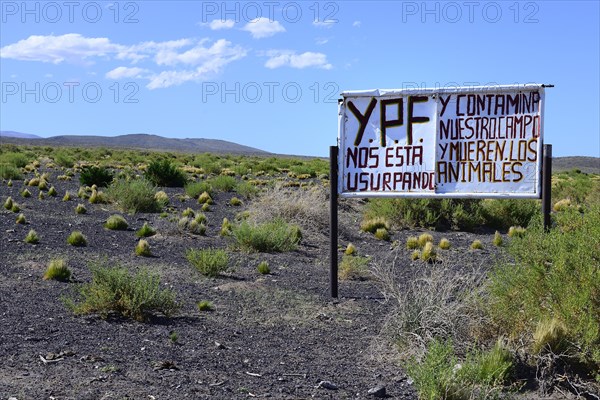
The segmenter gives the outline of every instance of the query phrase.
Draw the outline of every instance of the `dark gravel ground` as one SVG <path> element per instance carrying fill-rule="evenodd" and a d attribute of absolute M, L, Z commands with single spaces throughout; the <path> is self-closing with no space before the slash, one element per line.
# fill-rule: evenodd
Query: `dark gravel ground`
<path fill-rule="evenodd" d="M 206 213 L 209 223 L 207 236 L 194 236 L 178 231 L 176 223 L 157 214 L 124 215 L 130 224 L 128 231 L 108 231 L 102 226 L 108 216 L 118 212 L 110 205 L 85 203 L 89 213 L 80 216 L 73 212 L 80 199 L 61 201 L 66 189 L 75 195 L 79 186 L 77 176 L 70 182 L 56 181 L 57 170 L 50 170 L 58 196 L 38 200 L 38 188 L 29 188 L 33 196 L 26 199 L 19 195 L 24 181 L 15 181 L 13 187 L 0 183 L 2 203 L 9 195 L 20 204 L 28 224 L 15 224 L 16 214 L 2 208 L 0 214 L 1 249 L 0 268 L 0 399 L 243 399 L 252 397 L 286 399 L 368 399 L 367 390 L 384 384 L 388 398 L 415 399 L 415 391 L 401 367 L 389 361 L 394 350 L 379 346 L 381 326 L 392 309 L 373 280 L 340 282 L 340 299 L 329 298 L 328 239 L 325 232 L 309 232 L 296 251 L 280 254 L 248 254 L 232 251 L 234 271 L 215 280 L 202 277 L 185 259 L 186 248 L 227 247 L 231 240 L 218 235 L 223 217 L 233 218 L 241 209 L 227 205 L 233 193 L 217 193 L 212 211 Z M 133 270 L 146 266 L 161 276 L 161 284 L 174 290 L 183 307 L 172 319 L 158 316 L 146 323 L 122 319 L 72 315 L 60 298 L 74 295 L 76 284 L 90 280 L 89 264 L 100 261 L 110 265 L 121 264 Z M 498 252 L 491 244 L 493 233 L 432 232 L 437 241 L 442 237 L 449 238 L 454 247 L 445 253 L 450 265 L 492 265 Z M 360 202 L 344 202 L 340 219 L 342 235 L 339 244 L 354 243 L 360 252 L 383 260 L 390 254 L 390 243 L 378 241 L 373 236 L 358 231 Z M 67 283 L 41 280 L 50 258 L 65 257 L 74 273 L 75 282 Z M 145 258 L 134 256 L 135 231 L 147 220 L 159 233 L 149 239 L 153 257 Z M 174 198 L 183 189 L 166 189 L 176 213 L 188 207 L 200 209 L 193 199 L 181 201 Z M 81 230 L 88 238 L 88 247 L 75 248 L 65 243 L 72 230 Z M 31 228 L 40 235 L 40 243 L 33 246 L 22 241 Z M 269 262 L 273 274 L 260 276 L 255 267 L 262 259 Z M 196 302 L 209 299 L 215 306 L 214 312 L 199 312 Z M 421 232 L 396 231 L 391 239 L 404 243 L 407 237 Z M 467 249 L 475 238 L 482 240 L 486 249 L 475 252 Z M 320 381 L 332 381 L 337 390 L 318 387 Z M 41 357 L 58 359 L 46 364 Z M 408 249 L 403 262 L 410 263 Z M 174 331 L 178 340 L 169 339 Z"/>

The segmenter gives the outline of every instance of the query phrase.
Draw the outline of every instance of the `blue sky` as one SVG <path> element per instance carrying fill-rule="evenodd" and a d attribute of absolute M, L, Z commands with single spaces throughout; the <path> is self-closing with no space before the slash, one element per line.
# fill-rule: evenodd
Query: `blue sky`
<path fill-rule="evenodd" d="M 152 1 L 40 2 L 2 1 L 0 48 L 1 108 L 0 129 L 50 136 L 65 134 L 115 135 L 141 132 L 167 136 L 223 139 L 277 153 L 325 156 L 337 137 L 337 97 L 345 90 L 539 83 L 551 83 L 557 87 L 546 90 L 545 142 L 553 144 L 554 156 L 600 156 L 600 59 L 600 11 L 598 1 L 469 2 L 357 1 L 268 1 L 246 2 Z"/>

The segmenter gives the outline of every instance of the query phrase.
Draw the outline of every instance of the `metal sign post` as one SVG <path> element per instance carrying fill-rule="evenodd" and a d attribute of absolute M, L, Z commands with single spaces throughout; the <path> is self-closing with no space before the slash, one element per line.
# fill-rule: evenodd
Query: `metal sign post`
<path fill-rule="evenodd" d="M 338 298 L 338 256 L 337 252 L 338 240 L 338 146 L 331 146 L 330 149 L 330 293 L 333 298 Z"/>
<path fill-rule="evenodd" d="M 551 219 L 550 215 L 551 211 L 551 189 L 552 167 L 552 144 L 545 144 L 543 147 L 542 174 L 542 203 L 543 225 L 545 231 L 549 231 L 551 226 Z"/>

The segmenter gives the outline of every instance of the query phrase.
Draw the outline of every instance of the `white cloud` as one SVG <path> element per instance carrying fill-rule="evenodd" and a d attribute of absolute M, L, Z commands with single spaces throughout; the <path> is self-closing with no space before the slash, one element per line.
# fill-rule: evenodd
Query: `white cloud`
<path fill-rule="evenodd" d="M 230 29 L 234 27 L 235 21 L 233 20 L 227 20 L 216 19 L 206 24 L 211 30 L 213 30 Z"/>
<path fill-rule="evenodd" d="M 237 60 L 246 56 L 247 51 L 240 46 L 233 46 L 232 43 L 224 39 L 220 39 L 215 42 L 209 47 L 204 47 L 209 39 L 203 39 L 194 47 L 181 53 L 176 52 L 172 49 L 162 49 L 158 51 L 155 57 L 155 62 L 159 65 L 164 65 L 173 66 L 177 64 L 184 64 L 193 66 L 208 63 L 228 63 Z"/>
<path fill-rule="evenodd" d="M 105 77 L 109 79 L 117 80 L 125 78 L 137 78 L 135 79 L 143 78 L 149 71 L 146 69 L 135 67 L 130 68 L 128 67 L 121 66 L 112 70 L 105 74 Z"/>
<path fill-rule="evenodd" d="M 330 28 L 335 25 L 338 21 L 336 20 L 326 20 L 322 21 L 318 20 L 313 20 L 313 25 L 319 28 Z"/>
<path fill-rule="evenodd" d="M 273 36 L 277 33 L 286 31 L 284 27 L 277 21 L 272 21 L 265 17 L 261 17 L 252 20 L 245 25 L 242 30 L 250 32 L 250 33 L 254 39 L 259 39 Z"/>
<path fill-rule="evenodd" d="M 272 69 L 288 66 L 293 68 L 302 69 L 310 67 L 313 67 L 330 70 L 333 66 L 327 62 L 327 57 L 324 53 L 306 52 L 301 54 L 297 54 L 293 51 L 281 50 L 273 50 L 266 53 L 270 57 L 265 64 L 265 67 Z"/>
<path fill-rule="evenodd" d="M 329 38 L 316 38 L 316 44 L 319 45 L 323 45 L 329 42 Z"/>
<path fill-rule="evenodd" d="M 355 21 L 354 21 L 352 25 L 354 27 L 360 27 L 361 25 L 361 21 L 357 21 L 359 20 Z"/>
<path fill-rule="evenodd" d="M 72 33 L 59 36 L 50 35 L 46 36 L 31 35 L 26 39 L 21 40 L 13 44 L 5 46 L 0 49 L 1 57 L 20 60 L 47 62 L 57 64 L 64 62 L 79 63 L 88 63 L 87 59 L 94 57 L 106 57 L 112 54 L 121 54 L 123 58 L 133 58 L 127 55 L 127 47 L 117 44 L 111 43 L 108 38 L 90 38 L 84 37 L 79 34 Z"/>

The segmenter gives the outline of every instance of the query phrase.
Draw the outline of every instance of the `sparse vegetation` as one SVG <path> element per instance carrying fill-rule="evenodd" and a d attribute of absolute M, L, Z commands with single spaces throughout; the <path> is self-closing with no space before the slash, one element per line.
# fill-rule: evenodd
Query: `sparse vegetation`
<path fill-rule="evenodd" d="M 74 231 L 68 236 L 67 240 L 67 243 L 73 246 L 78 247 L 85 247 L 87 244 L 87 240 L 85 236 L 79 231 Z"/>
<path fill-rule="evenodd" d="M 79 287 L 79 299 L 73 299 L 67 300 L 67 305 L 77 314 L 83 314 L 98 313 L 102 318 L 106 318 L 113 314 L 145 322 L 155 311 L 169 317 L 179 309 L 173 292 L 167 289 L 161 289 L 160 278 L 144 269 L 132 275 L 126 268 L 119 266 L 111 267 L 103 265 L 95 265 L 90 268 L 92 272 L 92 281 Z"/>
<path fill-rule="evenodd" d="M 493 241 L 493 245 L 497 247 L 501 247 L 503 244 L 503 239 L 501 234 L 497 231 L 496 231 L 494 235 Z"/>
<path fill-rule="evenodd" d="M 138 256 L 142 256 L 147 257 L 151 256 L 151 252 L 149 242 L 144 239 L 140 239 L 137 244 L 135 248 L 135 254 Z"/>
<path fill-rule="evenodd" d="M 271 271 L 270 270 L 269 264 L 267 261 L 263 261 L 259 263 L 257 267 L 257 270 L 260 274 L 265 275 L 270 274 Z"/>
<path fill-rule="evenodd" d="M 73 272 L 69 269 L 65 260 L 61 258 L 57 258 L 50 261 L 50 262 L 44 274 L 43 279 L 46 280 L 56 280 L 64 282 L 69 281 Z"/>
<path fill-rule="evenodd" d="M 76 214 L 84 214 L 88 211 L 87 210 L 85 206 L 85 205 L 80 203 L 80 204 L 77 205 L 75 209 Z"/>
<path fill-rule="evenodd" d="M 149 164 L 144 174 L 145 178 L 157 186 L 166 187 L 184 187 L 188 179 L 183 171 L 166 159 L 161 161 L 154 161 Z"/>
<path fill-rule="evenodd" d="M 375 234 L 377 230 L 383 228 L 389 231 L 390 227 L 389 222 L 383 217 L 377 217 L 369 219 L 364 219 L 360 227 L 361 230 L 367 232 Z"/>
<path fill-rule="evenodd" d="M 111 171 L 104 167 L 90 166 L 85 166 L 81 171 L 79 180 L 81 185 L 86 186 L 90 186 L 95 185 L 98 187 L 106 187 L 113 181 L 114 175 Z"/>
<path fill-rule="evenodd" d="M 470 248 L 474 250 L 478 250 L 483 249 L 483 245 L 481 241 L 477 239 L 471 243 Z"/>
<path fill-rule="evenodd" d="M 26 236 L 24 240 L 26 243 L 31 244 L 35 244 L 39 243 L 39 237 L 36 231 L 32 229 L 31 229 Z"/>
<path fill-rule="evenodd" d="M 16 223 L 19 224 L 23 224 L 23 225 L 27 223 L 25 215 L 22 213 L 21 213 L 17 216 Z"/>
<path fill-rule="evenodd" d="M 131 213 L 144 212 L 159 212 L 162 206 L 155 200 L 155 189 L 150 181 L 143 179 L 134 179 L 129 181 L 122 179 L 114 180 L 107 190 L 107 194 L 115 204 L 117 204 L 122 211 Z"/>
<path fill-rule="evenodd" d="M 420 248 L 422 248 L 429 242 L 433 243 L 433 237 L 432 235 L 427 233 L 422 233 L 418 238 L 418 244 Z"/>
<path fill-rule="evenodd" d="M 136 236 L 141 237 L 150 237 L 156 234 L 156 230 L 150 226 L 147 222 L 144 222 L 143 226 L 136 232 Z"/>
<path fill-rule="evenodd" d="M 438 245 L 440 249 L 445 250 L 446 250 L 450 249 L 451 245 L 450 241 L 446 238 L 442 238 L 439 243 Z"/>
<path fill-rule="evenodd" d="M 272 221 L 261 224 L 254 224 L 244 221 L 239 225 L 233 228 L 232 233 L 238 247 L 244 251 L 273 252 L 282 252 L 294 250 L 301 239 L 301 235 L 300 228 L 296 225 L 292 225 L 287 223 L 281 219 L 277 219 Z"/>
<path fill-rule="evenodd" d="M 207 300 L 203 300 L 197 303 L 198 310 L 202 312 L 207 311 L 214 311 L 214 308 L 213 303 Z"/>
<path fill-rule="evenodd" d="M 5 201 L 4 204 L 4 208 L 8 210 L 11 210 L 13 206 L 13 201 L 12 197 L 9 196 Z"/>
<path fill-rule="evenodd" d="M 344 252 L 345 255 L 355 255 L 356 251 L 356 247 L 351 243 L 349 243 L 346 248 Z"/>
<path fill-rule="evenodd" d="M 371 275 L 368 269 L 368 265 L 370 260 L 368 257 L 355 256 L 351 255 L 344 255 L 341 262 L 339 266 L 339 270 L 338 275 L 340 279 L 345 280 L 362 280 L 369 279 Z"/>
<path fill-rule="evenodd" d="M 189 249 L 186 253 L 186 257 L 191 264 L 203 275 L 209 277 L 216 277 L 228 270 L 229 266 L 229 257 L 226 251 L 222 249 Z"/>
<path fill-rule="evenodd" d="M 509 228 L 508 235 L 510 237 L 523 237 L 526 231 L 526 229 L 520 226 L 512 226 Z"/>
<path fill-rule="evenodd" d="M 427 241 L 424 246 L 421 252 L 421 259 L 426 262 L 435 262 L 437 258 L 437 254 L 434 246 L 432 242 L 431 241 Z"/>
<path fill-rule="evenodd" d="M 109 217 L 104 225 L 104 227 L 110 230 L 126 230 L 128 227 L 128 222 L 120 215 L 116 214 Z"/>

